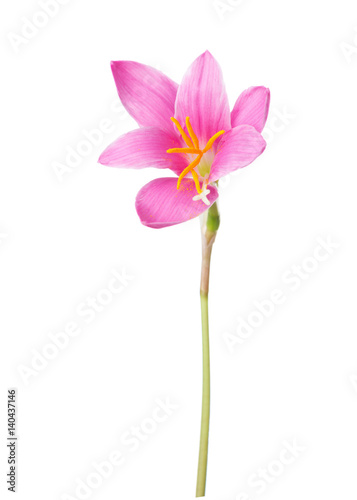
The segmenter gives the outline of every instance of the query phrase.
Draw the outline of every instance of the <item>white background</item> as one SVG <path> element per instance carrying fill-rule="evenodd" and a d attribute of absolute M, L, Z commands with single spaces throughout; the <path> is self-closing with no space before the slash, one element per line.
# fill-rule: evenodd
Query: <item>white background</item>
<path fill-rule="evenodd" d="M 124 171 L 96 164 L 100 152 L 119 135 L 137 126 L 119 105 L 109 60 L 130 59 L 157 67 L 179 83 L 188 65 L 208 48 L 222 66 L 231 107 L 241 91 L 254 84 L 271 88 L 271 111 L 265 135 L 269 143 L 264 155 L 222 185 L 220 200 L 222 222 L 213 255 L 210 305 L 212 366 L 212 412 L 207 497 L 214 500 L 356 498 L 357 437 L 356 214 L 357 9 L 354 1 L 222 0 L 220 7 L 212 1 L 69 1 L 49 20 L 41 18 L 42 7 L 34 0 L 1 3 L 1 178 L 0 182 L 1 362 L 1 490 L 7 498 L 6 397 L 8 387 L 18 387 L 18 499 L 74 499 L 76 484 L 94 472 L 92 463 L 107 460 L 113 449 L 123 451 L 126 460 L 88 498 L 137 500 L 146 498 L 182 500 L 194 498 L 201 403 L 201 350 L 199 302 L 200 236 L 198 219 L 169 229 L 154 230 L 141 226 L 133 205 L 137 191 L 147 182 L 166 171 Z M 134 453 L 120 442 L 121 435 L 153 414 L 157 398 L 168 399 L 178 407 Z M 276 289 L 281 289 L 286 300 L 242 343 L 229 350 L 224 334 L 237 335 L 237 325 Z M 25 380 L 21 373 L 50 342 L 49 334 L 61 332 L 73 320 L 82 331 L 44 367 Z M 108 286 L 113 268 L 133 278 L 89 324 L 77 309 Z M 76 149 L 84 138 L 83 131 L 98 129 L 104 120 L 109 129 L 77 166 L 59 178 L 55 171 L 56 162 L 65 164 L 67 147 Z M 283 279 L 294 265 L 310 265 L 320 237 L 340 245 L 293 290 Z M 278 472 L 261 495 L 248 479 L 268 466 Z M 286 439 L 304 449 L 290 465 L 277 464 Z M 46 24 L 16 48 L 13 40 L 33 18 Z"/>

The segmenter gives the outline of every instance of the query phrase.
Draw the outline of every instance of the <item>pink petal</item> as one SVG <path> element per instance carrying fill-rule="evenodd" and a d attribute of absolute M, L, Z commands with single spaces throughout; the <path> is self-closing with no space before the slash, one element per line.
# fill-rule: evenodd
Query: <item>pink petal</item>
<path fill-rule="evenodd" d="M 170 134 L 158 128 L 141 128 L 132 131 L 120 137 L 108 147 L 105 150 L 101 155 L 98 161 L 103 165 L 127 168 L 140 169 L 148 167 L 163 168 L 169 168 L 179 173 L 188 165 L 187 161 L 182 154 L 169 154 L 165 150 L 182 146 L 172 133 Z"/>
<path fill-rule="evenodd" d="M 131 61 L 113 61 L 111 64 L 112 70 L 119 96 L 124 106 L 129 113 L 137 122 L 141 127 L 158 127 L 172 132 L 172 124 L 170 117 L 174 116 L 174 107 L 178 85 L 161 72 L 149 66 Z"/>
<path fill-rule="evenodd" d="M 139 192 L 136 199 L 136 209 L 142 223 L 146 226 L 154 228 L 161 228 L 178 224 L 194 218 L 198 216 L 209 208 L 218 197 L 218 192 L 215 186 L 208 186 L 210 193 L 208 196 L 209 206 L 200 200 L 194 202 L 192 199 L 197 193 L 194 182 L 190 179 L 184 178 L 181 183 L 179 190 L 177 190 L 177 179 L 173 178 L 160 178 L 152 181 L 145 185 Z"/>
<path fill-rule="evenodd" d="M 229 105 L 221 70 L 217 62 L 210 53 L 206 51 L 194 61 L 186 73 L 180 86 L 177 93 L 175 108 L 175 116 L 183 127 L 187 116 L 188 116 L 194 131 L 200 141 L 200 145 L 203 149 L 209 139 L 220 130 L 228 131 L 231 127 Z"/>
<path fill-rule="evenodd" d="M 249 125 L 241 125 L 224 134 L 219 145 L 218 151 L 212 165 L 209 180 L 211 182 L 215 181 L 231 172 L 248 165 L 258 157 L 264 150 L 266 146 L 266 142 L 261 135 L 255 128 Z"/>
<path fill-rule="evenodd" d="M 244 91 L 238 98 L 232 111 L 231 116 L 232 127 L 245 124 L 255 127 L 258 132 L 262 131 L 266 122 L 268 114 L 270 101 L 270 92 L 268 88 L 261 86 L 251 87 Z"/>

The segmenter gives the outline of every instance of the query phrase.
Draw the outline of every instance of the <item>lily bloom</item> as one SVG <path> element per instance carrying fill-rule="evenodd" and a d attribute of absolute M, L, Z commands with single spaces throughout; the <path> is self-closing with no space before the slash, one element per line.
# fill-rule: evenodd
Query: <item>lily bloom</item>
<path fill-rule="evenodd" d="M 113 61 L 111 65 L 119 96 L 123 105 L 140 127 L 120 137 L 101 154 L 99 162 L 104 165 L 126 168 L 139 169 L 150 167 L 169 169 L 178 176 L 157 178 L 144 186 L 139 192 L 136 199 L 136 209 L 142 224 L 156 229 L 182 223 L 198 216 L 207 210 L 218 198 L 217 181 L 222 177 L 251 163 L 265 150 L 266 143 L 261 134 L 267 119 L 270 99 L 269 89 L 261 86 L 248 88 L 238 98 L 231 113 L 220 67 L 208 50 L 193 62 L 179 85 L 161 72 L 151 67 L 133 61 Z"/>

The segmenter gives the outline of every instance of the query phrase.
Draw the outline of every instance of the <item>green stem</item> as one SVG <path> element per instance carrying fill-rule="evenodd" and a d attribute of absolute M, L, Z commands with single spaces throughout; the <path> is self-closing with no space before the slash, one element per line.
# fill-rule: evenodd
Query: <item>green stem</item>
<path fill-rule="evenodd" d="M 203 358 L 203 379 L 202 404 L 201 431 L 197 480 L 196 497 L 201 497 L 205 496 L 207 471 L 208 451 L 209 433 L 210 411 L 210 364 L 209 331 L 208 302 L 209 283 L 210 267 L 212 248 L 220 222 L 218 208 L 216 202 L 206 213 L 202 223 L 202 261 L 201 284 L 200 294 L 201 300 L 202 336 Z"/>
<path fill-rule="evenodd" d="M 202 405 L 201 430 L 198 471 L 197 478 L 197 482 L 196 497 L 201 497 L 205 496 L 207 470 L 208 450 L 210 411 L 210 364 L 209 341 L 208 308 L 208 295 L 201 293 L 201 304 L 202 326 L 203 358 L 203 382 Z"/>

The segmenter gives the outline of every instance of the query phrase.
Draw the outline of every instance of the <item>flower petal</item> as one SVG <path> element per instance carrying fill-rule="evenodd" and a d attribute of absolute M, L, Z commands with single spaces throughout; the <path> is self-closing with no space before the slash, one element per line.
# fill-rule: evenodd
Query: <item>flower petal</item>
<path fill-rule="evenodd" d="M 262 132 L 266 122 L 268 114 L 270 101 L 270 91 L 268 88 L 261 86 L 251 87 L 244 91 L 238 98 L 232 111 L 231 116 L 232 127 L 246 124 L 255 127 L 258 132 Z"/>
<path fill-rule="evenodd" d="M 175 108 L 175 116 L 183 127 L 187 116 L 188 116 L 193 129 L 200 142 L 200 146 L 203 148 L 211 137 L 219 131 L 223 130 L 227 131 L 231 128 L 229 104 L 220 67 L 217 62 L 210 53 L 206 51 L 194 61 L 186 73 L 180 86 L 177 93 Z"/>
<path fill-rule="evenodd" d="M 136 209 L 141 221 L 143 225 L 154 228 L 161 228 L 178 224 L 194 218 L 198 216 L 209 208 L 218 197 L 218 192 L 216 186 L 208 186 L 210 192 L 207 197 L 210 205 L 206 205 L 202 200 L 194 201 L 192 199 L 197 193 L 193 180 L 185 178 L 182 181 L 179 190 L 177 190 L 177 179 L 173 178 L 160 178 L 152 181 L 145 185 L 139 192 L 136 199 Z"/>
<path fill-rule="evenodd" d="M 218 151 L 213 162 L 210 173 L 209 182 L 215 181 L 231 172 L 248 165 L 258 157 L 264 150 L 266 146 L 266 142 L 259 132 L 253 127 L 249 125 L 241 125 L 224 134 L 219 145 Z"/>
<path fill-rule="evenodd" d="M 104 165 L 125 168 L 141 169 L 146 167 L 165 168 L 169 168 L 179 174 L 183 169 L 187 167 L 188 163 L 183 154 L 172 154 L 166 153 L 167 149 L 180 147 L 180 142 L 176 139 L 174 135 L 157 128 L 148 128 L 134 130 L 120 137 L 105 149 L 98 161 Z"/>
<path fill-rule="evenodd" d="M 172 132 L 172 123 L 170 119 L 174 114 L 174 107 L 178 85 L 173 81 L 161 72 L 152 67 L 131 61 L 112 61 L 111 66 L 119 96 L 124 106 L 129 113 L 137 122 L 141 127 L 158 127 Z"/>

